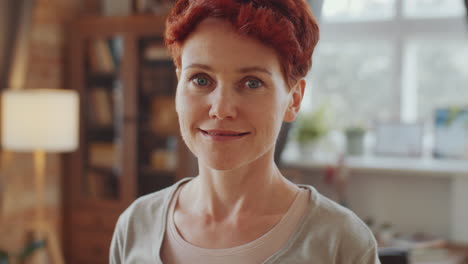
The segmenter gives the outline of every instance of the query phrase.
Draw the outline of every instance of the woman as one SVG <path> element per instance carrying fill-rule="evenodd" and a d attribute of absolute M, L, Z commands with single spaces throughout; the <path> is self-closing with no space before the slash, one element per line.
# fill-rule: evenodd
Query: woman
<path fill-rule="evenodd" d="M 280 172 L 274 162 L 274 147 L 282 122 L 292 122 L 298 113 L 305 88 L 304 76 L 310 68 L 312 53 L 318 40 L 317 24 L 305 0 L 179 0 L 167 20 L 166 42 L 173 55 L 179 81 L 176 96 L 176 106 L 182 136 L 186 144 L 198 159 L 199 175 L 192 179 L 184 179 L 170 188 L 139 198 L 119 217 L 111 247 L 111 263 L 351 263 L 378 263 L 375 240 L 369 230 L 353 213 L 322 196 L 312 186 L 298 186 L 288 181 Z"/>

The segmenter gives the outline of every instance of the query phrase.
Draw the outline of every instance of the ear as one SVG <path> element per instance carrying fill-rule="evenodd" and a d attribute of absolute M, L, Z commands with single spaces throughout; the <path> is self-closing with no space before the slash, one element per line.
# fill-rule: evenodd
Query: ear
<path fill-rule="evenodd" d="M 288 122 L 293 122 L 296 118 L 300 109 L 301 103 L 304 95 L 305 85 L 306 87 L 306 82 L 303 78 L 292 88 L 291 92 L 291 96 L 289 104 L 287 109 L 286 110 L 283 121 Z"/>

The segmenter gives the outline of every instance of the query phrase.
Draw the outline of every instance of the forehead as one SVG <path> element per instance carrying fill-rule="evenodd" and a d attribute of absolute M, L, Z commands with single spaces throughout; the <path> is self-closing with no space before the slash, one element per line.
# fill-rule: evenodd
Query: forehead
<path fill-rule="evenodd" d="M 265 68 L 272 72 L 280 72 L 280 64 L 278 56 L 275 50 L 256 39 L 251 37 L 240 35 L 228 21 L 214 18 L 207 18 L 200 23 L 183 44 L 181 55 L 181 64 L 182 69 L 187 66 L 193 64 L 206 64 L 216 69 L 226 69 L 250 67 L 260 67 Z"/>

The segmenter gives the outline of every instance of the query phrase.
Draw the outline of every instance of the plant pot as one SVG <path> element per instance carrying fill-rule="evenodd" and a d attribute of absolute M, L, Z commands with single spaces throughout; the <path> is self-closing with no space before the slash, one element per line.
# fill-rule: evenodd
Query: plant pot
<path fill-rule="evenodd" d="M 308 142 L 304 143 L 299 143 L 299 152 L 301 156 L 302 159 L 311 159 L 313 158 L 316 151 L 317 146 L 317 142 Z"/>
<path fill-rule="evenodd" d="M 364 138 L 365 132 L 363 131 L 347 131 L 346 134 L 346 149 L 347 155 L 354 156 L 358 156 L 363 155 L 364 151 Z"/>

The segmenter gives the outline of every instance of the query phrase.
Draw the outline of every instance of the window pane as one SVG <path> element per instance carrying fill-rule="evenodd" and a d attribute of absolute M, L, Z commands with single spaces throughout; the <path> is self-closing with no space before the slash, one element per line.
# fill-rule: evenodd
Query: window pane
<path fill-rule="evenodd" d="M 313 66 L 308 78 L 310 84 L 304 98 L 304 104 L 305 111 L 319 107 L 322 103 L 326 103 L 334 118 L 333 123 L 334 128 L 343 128 L 350 125 L 369 124 L 375 120 L 387 120 L 398 115 L 398 91 L 393 89 L 392 80 L 393 73 L 392 68 L 392 45 L 387 41 L 358 41 L 321 41 L 314 56 Z"/>
<path fill-rule="evenodd" d="M 464 40 L 424 41 L 414 41 L 409 45 L 408 56 L 414 56 L 415 62 L 407 67 L 413 67 L 415 81 L 411 82 L 416 85 L 417 93 L 417 117 L 421 120 L 432 120 L 435 109 L 439 107 L 456 106 L 468 106 L 468 39 Z"/>
<path fill-rule="evenodd" d="M 395 16 L 395 0 L 325 0 L 323 8 L 323 19 L 326 21 L 352 21 L 375 20 L 388 20 Z"/>
<path fill-rule="evenodd" d="M 463 0 L 403 0 L 404 6 L 403 12 L 404 16 L 414 18 L 444 17 L 457 17 L 464 16 L 466 12 L 464 7 Z"/>

